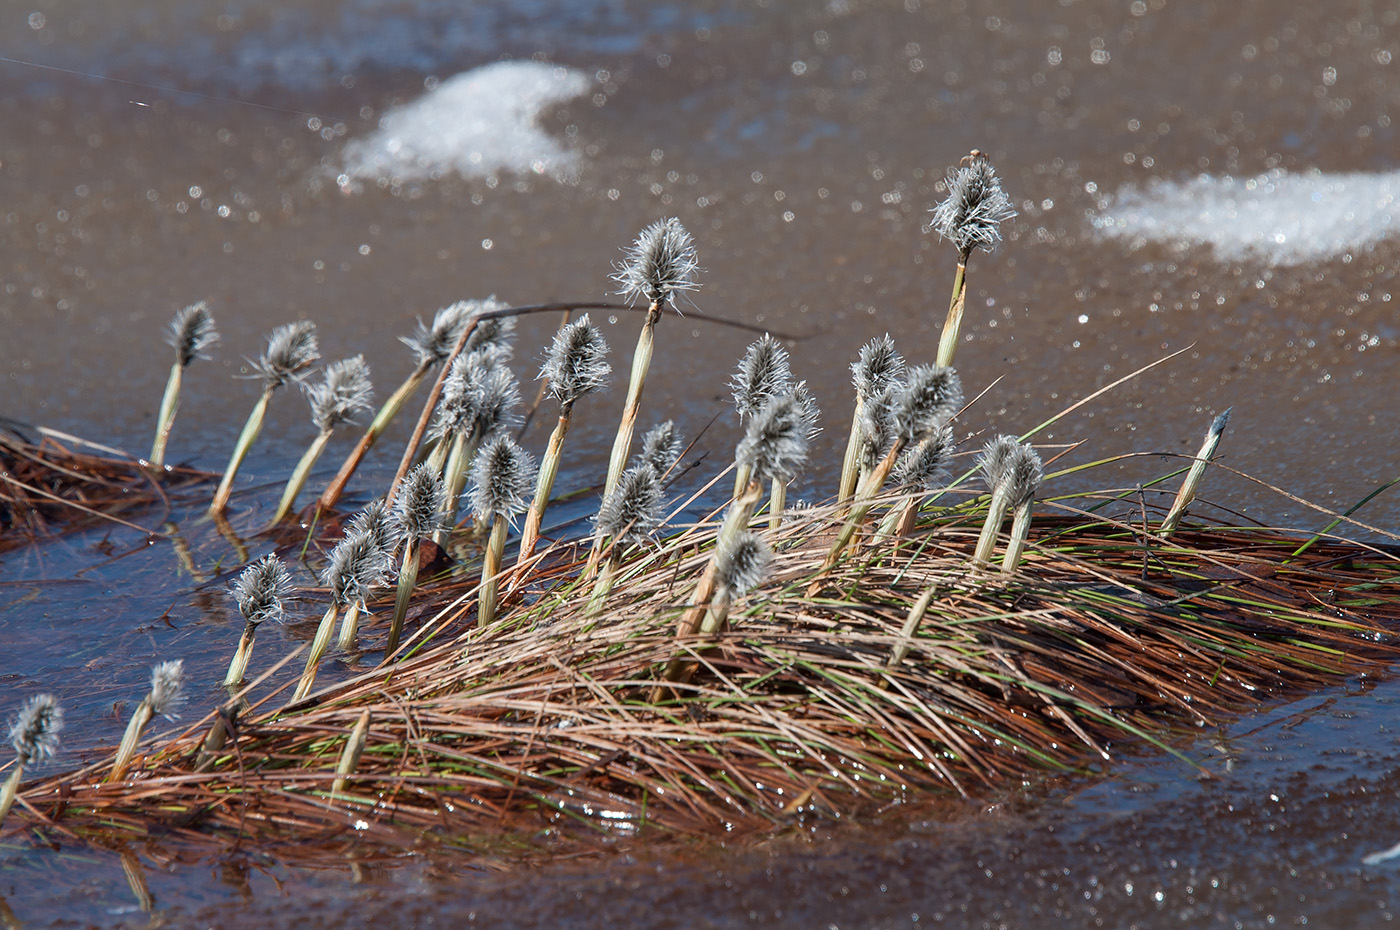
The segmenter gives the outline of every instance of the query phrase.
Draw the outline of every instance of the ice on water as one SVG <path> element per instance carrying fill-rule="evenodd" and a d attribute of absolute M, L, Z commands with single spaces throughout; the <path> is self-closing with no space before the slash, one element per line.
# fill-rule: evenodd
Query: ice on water
<path fill-rule="evenodd" d="M 1400 173 L 1291 173 L 1278 169 L 1250 178 L 1203 175 L 1181 182 L 1163 180 L 1121 188 L 1092 220 L 1095 228 L 1104 234 L 1134 242 L 1155 241 L 1171 244 L 1211 245 L 1219 259 L 1230 261 L 1261 259 L 1274 264 L 1295 264 L 1325 259 L 1374 244 L 1397 231 Z"/>
<path fill-rule="evenodd" d="M 386 112 L 373 135 L 348 142 L 343 153 L 343 170 L 347 177 L 370 181 L 381 178 L 424 179 L 455 171 L 467 177 L 482 177 L 507 172 L 567 178 L 576 168 L 578 156 L 538 125 L 543 108 L 578 96 L 590 89 L 590 78 L 581 71 L 534 61 L 503 61 L 449 77 L 416 101 Z"/>

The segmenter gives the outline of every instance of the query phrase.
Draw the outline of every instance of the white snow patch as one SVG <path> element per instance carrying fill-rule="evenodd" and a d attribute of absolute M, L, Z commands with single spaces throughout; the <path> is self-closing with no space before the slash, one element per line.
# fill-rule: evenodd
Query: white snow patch
<path fill-rule="evenodd" d="M 1092 220 L 1095 228 L 1106 235 L 1130 240 L 1138 246 L 1148 241 L 1190 245 L 1211 245 L 1221 260 L 1234 261 L 1253 258 L 1286 265 L 1324 259 L 1370 246 L 1397 231 L 1400 172 L 1323 174 L 1317 170 L 1293 175 L 1280 169 L 1251 178 L 1200 176 L 1184 182 L 1160 181 L 1120 189 Z"/>
<path fill-rule="evenodd" d="M 343 152 L 345 176 L 371 181 L 383 178 L 407 180 L 434 178 L 455 171 L 467 177 L 484 177 L 503 172 L 544 175 L 566 181 L 577 167 L 578 156 L 537 125 L 543 108 L 581 95 L 591 87 L 589 76 L 576 70 L 534 61 L 503 61 L 452 76 L 414 102 L 386 112 L 375 134 L 348 142 Z"/>

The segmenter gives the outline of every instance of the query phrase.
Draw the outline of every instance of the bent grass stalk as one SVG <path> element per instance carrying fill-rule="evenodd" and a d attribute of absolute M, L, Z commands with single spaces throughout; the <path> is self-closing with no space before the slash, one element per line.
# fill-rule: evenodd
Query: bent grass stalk
<path fill-rule="evenodd" d="M 169 437 L 178 408 L 184 370 L 197 358 L 208 358 L 202 353 L 220 339 L 214 327 L 214 321 L 204 301 L 200 301 L 177 312 L 171 323 L 167 341 L 174 347 L 176 355 L 167 383 L 158 414 L 156 431 L 149 460 L 154 466 L 163 466 Z"/>
<path fill-rule="evenodd" d="M 1157 536 L 1168 539 L 1177 529 L 1189 506 L 1194 499 L 1207 467 L 1212 460 L 1228 423 L 1231 407 L 1215 418 L 1208 430 L 1201 447 L 1177 494 L 1169 511 L 1158 530 Z"/>

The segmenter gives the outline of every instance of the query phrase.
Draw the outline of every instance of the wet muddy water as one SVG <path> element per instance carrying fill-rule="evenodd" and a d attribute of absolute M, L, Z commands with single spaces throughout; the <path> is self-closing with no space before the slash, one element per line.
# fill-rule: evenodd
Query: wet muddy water
<path fill-rule="evenodd" d="M 412 366 L 396 337 L 448 302 L 493 294 L 515 303 L 611 299 L 610 267 L 641 225 L 674 214 L 695 234 L 704 271 L 694 310 L 782 332 L 827 414 L 817 462 L 794 496 L 829 495 L 851 409 L 846 368 L 861 343 L 888 330 L 911 360 L 932 360 L 952 281 L 953 251 L 924 230 L 946 171 L 974 146 L 990 154 L 1018 211 L 998 252 L 973 256 L 958 368 L 975 403 L 958 421 L 964 450 L 999 432 L 1024 432 L 1100 388 L 1174 352 L 1182 353 L 1079 409 L 1039 434 L 1070 466 L 1132 452 L 1191 454 L 1214 414 L 1234 408 L 1221 459 L 1204 493 L 1245 518 L 1317 529 L 1330 517 L 1268 487 L 1341 511 L 1393 476 L 1400 460 L 1399 241 L 1389 235 L 1400 161 L 1391 110 L 1400 108 L 1400 11 L 1391 4 L 1148 0 L 752 2 L 313 0 L 296 5 L 29 0 L 0 10 L 0 415 L 145 452 L 170 361 L 161 333 L 176 308 L 207 299 L 224 336 L 210 360 L 189 368 L 170 458 L 219 470 L 256 392 L 240 375 L 271 327 L 297 317 L 316 321 L 327 360 L 363 352 L 384 395 Z M 1133 757 L 1098 777 L 723 847 L 655 849 L 633 840 L 601 861 L 504 872 L 418 861 L 352 872 L 140 858 L 160 915 L 210 925 L 490 925 L 1047 926 L 1378 926 L 1392 919 L 1396 864 L 1361 859 L 1397 841 L 1394 683 L 1350 682 L 1185 745 L 1219 778 L 1204 781 L 1180 760 Z M 115 740 L 152 661 L 184 655 L 207 705 L 239 631 L 221 580 L 236 554 L 185 510 L 171 515 L 211 578 L 183 575 L 168 543 L 108 529 L 0 556 L 0 713 L 34 690 L 54 690 L 70 710 L 62 765 Z M 0 839 L 0 926 L 146 926 L 117 859 L 82 850 L 39 848 L 15 833 Z M 725 380 L 751 335 L 692 316 L 663 321 L 642 420 L 672 416 L 690 437 L 728 408 Z M 255 529 L 313 431 L 303 401 L 279 395 L 234 495 L 234 526 Z M 561 487 L 599 480 L 621 390 L 579 409 Z M 1179 466 L 1152 454 L 1061 479 L 1064 489 L 1131 487 Z M 393 429 L 350 490 L 359 502 L 385 483 L 408 426 Z M 1400 499 L 1383 495 L 1356 514 L 1362 539 L 1400 525 Z M 524 320 L 516 368 L 528 379 L 554 319 Z M 635 339 L 635 316 L 601 316 L 621 368 Z M 736 426 L 725 413 L 699 442 L 719 460 L 730 454 Z M 257 646 L 269 655 L 306 632 L 294 624 Z M 472 72 L 478 89 L 450 98 L 454 75 Z M 322 481 L 349 445 L 333 440 Z"/>

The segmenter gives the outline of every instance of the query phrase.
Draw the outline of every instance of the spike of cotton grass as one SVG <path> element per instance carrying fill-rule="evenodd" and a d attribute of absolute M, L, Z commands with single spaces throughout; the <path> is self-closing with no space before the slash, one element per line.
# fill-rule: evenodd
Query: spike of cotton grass
<path fill-rule="evenodd" d="M 892 535 L 905 536 L 913 529 L 923 493 L 941 488 L 946 482 L 955 443 L 951 427 L 945 424 L 933 431 L 921 441 L 900 454 L 891 472 L 891 484 L 911 494 L 902 507 L 892 510 L 881 523 L 878 539 L 885 539 Z"/>
<path fill-rule="evenodd" d="M 538 377 L 547 381 L 548 389 L 561 408 L 538 471 L 534 495 L 523 525 L 517 566 L 532 554 L 538 540 L 543 517 L 549 502 L 562 458 L 562 447 L 571 423 L 573 405 L 583 396 L 604 389 L 611 370 L 606 358 L 608 348 L 600 331 L 585 315 L 578 320 L 565 325 L 557 332 Z"/>
<path fill-rule="evenodd" d="M 358 546 L 351 547 L 346 556 L 345 570 L 336 577 L 342 582 L 345 595 L 342 599 L 350 604 L 343 616 L 337 645 L 342 652 L 352 652 L 358 648 L 358 624 L 370 592 L 387 581 L 402 532 L 394 511 L 381 500 L 374 500 L 351 519 L 346 528 L 346 537 L 365 540 L 365 552 Z"/>
<path fill-rule="evenodd" d="M 628 460 L 641 399 L 654 348 L 655 330 L 665 304 L 669 302 L 674 306 L 676 294 L 691 291 L 699 286 L 694 277 L 698 269 L 693 239 L 675 217 L 650 225 L 640 234 L 613 279 L 620 285 L 619 293 L 633 300 L 642 299 L 648 301 L 648 309 L 634 354 L 627 395 L 612 449 L 604 489 L 604 498 L 614 490 Z M 595 555 L 602 543 L 601 536 L 595 545 Z"/>
<path fill-rule="evenodd" d="M 508 436 L 497 436 L 478 453 L 472 469 L 473 488 L 472 501 L 475 511 L 490 527 L 490 534 L 484 558 L 478 606 L 478 628 L 483 627 L 494 619 L 497 603 L 498 578 L 509 520 L 527 508 L 531 489 L 535 480 L 535 467 L 532 456 Z"/>
<path fill-rule="evenodd" d="M 409 473 L 393 506 L 396 521 L 403 530 L 404 548 L 397 582 L 395 603 L 386 649 L 386 660 L 396 652 L 400 641 L 408 603 L 415 588 L 419 570 L 419 553 L 422 540 L 432 536 L 441 525 L 446 505 L 446 489 L 439 474 L 426 463 L 421 463 Z"/>
<path fill-rule="evenodd" d="M 612 538 L 612 548 L 590 596 L 589 611 L 596 614 L 601 609 L 613 585 L 624 549 L 629 546 L 643 544 L 662 523 L 662 490 L 660 476 L 650 464 L 642 463 L 626 470 L 612 493 L 603 500 L 595 521 L 596 530 L 600 538 Z"/>
<path fill-rule="evenodd" d="M 330 591 L 331 600 L 318 626 L 309 651 L 303 674 L 290 702 L 295 703 L 307 695 L 314 683 L 320 662 L 329 648 L 342 607 L 346 612 L 346 625 L 357 629 L 359 612 L 372 587 L 382 582 L 389 569 L 389 561 L 383 549 L 375 540 L 371 532 L 354 528 L 353 521 L 332 551 L 328 564 L 322 574 L 322 581 Z"/>
<path fill-rule="evenodd" d="M 1207 467 L 1213 459 L 1227 425 L 1232 407 L 1213 419 L 1201 446 L 1169 511 L 1158 531 L 1160 538 L 1169 538 L 1179 525 L 1190 504 L 1194 499 Z"/>
<path fill-rule="evenodd" d="M 318 434 L 296 465 L 285 487 L 271 521 L 277 524 L 290 513 L 312 469 L 324 450 L 335 429 L 342 424 L 353 423 L 355 414 L 372 410 L 371 400 L 373 392 L 368 366 L 361 355 L 328 364 L 321 381 L 304 387 L 311 409 L 313 423 L 317 426 Z"/>
<path fill-rule="evenodd" d="M 1016 488 L 1016 477 L 1027 472 L 1026 455 L 1034 456 L 1034 452 L 1021 444 L 1016 436 L 1004 435 L 988 442 L 978 460 L 978 464 L 990 492 L 988 509 L 973 557 L 974 564 L 984 565 L 989 562 L 999 530 L 1012 503 L 1012 495 Z"/>
<path fill-rule="evenodd" d="M 172 367 L 158 415 L 156 432 L 149 460 L 155 466 L 163 465 L 169 436 L 178 407 L 184 369 L 198 358 L 209 358 L 204 353 L 219 340 L 212 315 L 203 300 L 177 311 L 170 325 L 167 340 L 175 350 L 176 357 Z"/>
<path fill-rule="evenodd" d="M 284 614 L 284 600 L 292 590 L 291 575 L 280 558 L 270 553 L 246 568 L 235 581 L 232 589 L 239 611 L 245 621 L 245 627 L 237 649 L 230 664 L 224 683 L 226 687 L 235 687 L 244 679 L 254 642 L 257 626 L 268 621 L 280 622 Z"/>
<path fill-rule="evenodd" d="M 145 727 L 157 716 L 170 716 L 175 707 L 183 700 L 183 661 L 178 659 L 157 664 L 152 670 L 150 689 L 133 713 L 118 749 L 109 778 L 112 781 L 122 781 L 125 777 Z"/>
<path fill-rule="evenodd" d="M 649 464 L 659 475 L 664 477 L 678 461 L 683 451 L 682 440 L 676 431 L 674 421 L 669 419 L 655 426 L 644 435 L 639 453 L 634 459 L 634 464 Z"/>
<path fill-rule="evenodd" d="M 0 789 L 0 826 L 14 803 L 26 767 L 38 764 L 53 756 L 58 746 L 58 735 L 63 727 L 63 714 L 55 696 L 48 693 L 36 695 L 24 704 L 15 719 L 11 721 L 8 738 L 16 753 L 16 759 L 8 777 Z"/>
<path fill-rule="evenodd" d="M 809 452 L 811 420 L 809 408 L 796 393 L 790 392 L 770 399 L 750 421 L 744 437 L 736 447 L 736 460 L 740 465 L 749 467 L 756 478 L 762 480 L 780 479 L 786 481 L 794 477 L 806 463 Z"/>
<path fill-rule="evenodd" d="M 418 366 L 425 369 L 445 362 L 473 313 L 472 301 L 458 301 L 437 311 L 431 325 L 424 324 L 421 318 L 417 320 L 416 327 L 413 333 L 399 338 L 413 353 Z"/>
<path fill-rule="evenodd" d="M 714 594 L 700 628 L 700 633 L 706 637 L 714 636 L 722 630 L 727 621 L 734 599 L 742 597 L 765 580 L 772 561 L 772 552 L 766 542 L 756 533 L 743 531 L 718 546 L 714 558 L 716 582 Z"/>
<path fill-rule="evenodd" d="M 767 333 L 749 346 L 730 381 L 733 399 L 741 423 L 756 415 L 768 399 L 790 391 L 792 384 L 789 354 L 779 341 Z"/>
<path fill-rule="evenodd" d="M 1013 573 L 1018 566 L 1027 543 L 1031 521 L 1033 500 L 1043 478 L 1043 465 L 1037 453 L 1027 445 L 1022 447 L 1011 463 L 1008 496 L 1013 513 L 1012 529 L 1002 565 L 1003 574 Z"/>
<path fill-rule="evenodd" d="M 934 208 L 931 229 L 958 248 L 958 261 L 948 313 L 941 335 L 937 363 L 943 366 L 952 365 L 965 306 L 966 290 L 966 267 L 971 253 L 979 246 L 990 253 L 1001 240 L 1000 224 L 1016 215 L 987 157 L 975 149 L 961 167 L 949 173 L 947 181 L 948 197 Z"/>
<path fill-rule="evenodd" d="M 860 351 L 858 360 L 851 365 L 852 383 L 857 396 L 837 495 L 838 503 L 844 503 L 853 495 L 861 469 L 862 452 L 869 453 L 870 445 L 881 445 L 881 436 L 875 435 L 867 444 L 867 427 L 874 426 L 874 433 L 881 433 L 880 425 L 887 412 L 885 408 L 872 413 L 866 412 L 876 398 L 884 398 L 887 402 L 891 392 L 902 382 L 905 369 L 904 359 L 896 350 L 892 337 L 888 334 L 871 340 Z"/>
<path fill-rule="evenodd" d="M 209 509 L 210 514 L 221 515 L 226 510 L 234 479 L 241 464 L 261 429 L 272 394 L 288 380 L 295 377 L 319 358 L 315 324 L 308 321 L 298 321 L 276 328 L 268 338 L 268 347 L 252 366 L 262 379 L 263 388 L 235 444 L 234 449 Z"/>

